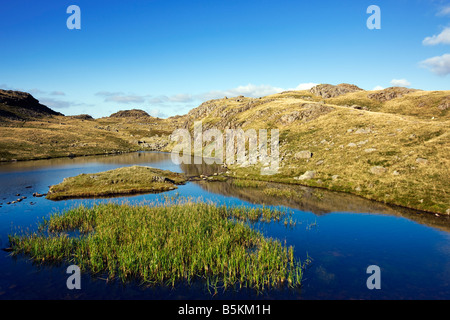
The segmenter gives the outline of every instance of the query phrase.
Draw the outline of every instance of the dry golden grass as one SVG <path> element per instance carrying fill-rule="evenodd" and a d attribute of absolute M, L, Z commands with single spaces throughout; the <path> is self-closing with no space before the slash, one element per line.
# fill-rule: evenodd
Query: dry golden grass
<path fill-rule="evenodd" d="M 79 198 L 108 196 L 143 193 L 157 192 L 161 192 L 175 189 L 177 184 L 183 184 L 186 180 L 184 175 L 180 174 L 148 167 L 133 166 L 120 168 L 104 172 L 92 174 L 82 174 L 75 177 L 67 178 L 61 183 L 57 185 L 51 186 L 46 199 L 55 200 L 60 200 L 70 198 Z"/>
<path fill-rule="evenodd" d="M 372 111 L 359 110 L 343 106 L 330 104 L 330 100 L 343 105 L 352 105 L 355 98 L 367 97 L 368 93 L 363 91 L 327 100 L 322 104 L 311 107 L 314 101 L 305 100 L 305 92 L 292 92 L 274 95 L 262 99 L 264 103 L 236 114 L 233 119 L 228 119 L 221 123 L 233 121 L 241 125 L 243 129 L 265 129 L 278 128 L 280 132 L 280 152 L 283 157 L 279 174 L 272 176 L 260 176 L 260 166 L 242 168 L 236 165 L 230 168 L 237 177 L 308 185 L 357 194 L 366 198 L 417 209 L 444 214 L 450 207 L 450 191 L 448 185 L 450 178 L 450 121 L 447 115 L 447 110 L 441 111 L 437 107 L 450 92 L 429 92 L 419 91 L 382 103 Z M 293 156 L 300 150 L 310 150 L 314 156 L 307 160 L 297 159 Z M 307 171 L 315 171 L 316 175 L 314 179 L 302 181 L 293 180 Z M 385 172 L 378 175 L 371 172 L 371 167 L 384 167 Z M 297 115 L 297 119 L 290 122 L 283 121 L 283 116 Z M 211 118 L 207 116 L 202 120 L 208 124 Z M 241 108 L 233 103 L 228 108 Z"/>

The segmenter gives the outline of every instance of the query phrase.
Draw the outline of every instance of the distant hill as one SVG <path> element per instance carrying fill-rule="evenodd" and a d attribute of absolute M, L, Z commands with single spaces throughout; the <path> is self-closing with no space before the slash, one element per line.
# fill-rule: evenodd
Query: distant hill
<path fill-rule="evenodd" d="M 151 117 L 148 113 L 142 110 L 137 109 L 134 109 L 130 110 L 122 110 L 110 115 L 111 118 L 136 118 L 147 117 Z"/>
<path fill-rule="evenodd" d="M 0 89 L 0 119 L 1 117 L 13 120 L 27 120 L 32 119 L 37 117 L 58 115 L 62 116 L 64 115 L 51 109 L 44 105 L 40 104 L 38 100 L 34 98 L 31 94 L 19 91 L 5 90 Z"/>

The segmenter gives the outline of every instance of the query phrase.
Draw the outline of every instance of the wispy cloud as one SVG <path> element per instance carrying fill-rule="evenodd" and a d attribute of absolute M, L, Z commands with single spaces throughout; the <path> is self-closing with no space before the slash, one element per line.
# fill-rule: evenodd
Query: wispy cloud
<path fill-rule="evenodd" d="M 63 109 L 70 108 L 70 107 L 82 105 L 83 104 L 78 103 L 61 100 L 57 99 L 49 98 L 40 98 L 39 101 L 42 104 L 53 109 Z"/>
<path fill-rule="evenodd" d="M 147 112 L 149 113 L 149 114 L 154 117 L 165 118 L 169 117 L 168 116 L 168 115 L 164 113 L 159 109 L 153 109 Z"/>
<path fill-rule="evenodd" d="M 430 58 L 421 62 L 420 65 L 428 69 L 434 73 L 441 76 L 445 76 L 449 74 L 450 74 L 450 54 L 445 54 L 443 55 Z"/>
<path fill-rule="evenodd" d="M 439 35 L 434 35 L 430 37 L 426 37 L 423 41 L 423 45 L 429 46 L 441 44 L 450 44 L 450 27 L 446 27 Z"/>
<path fill-rule="evenodd" d="M 31 89 L 27 90 L 27 92 L 33 95 L 38 95 L 45 94 L 46 92 L 36 88 Z"/>
<path fill-rule="evenodd" d="M 229 97 L 239 96 L 242 95 L 248 97 L 260 97 L 282 92 L 286 90 L 285 89 L 268 85 L 257 85 L 250 84 L 243 86 L 238 86 L 238 87 L 226 90 L 214 90 L 198 95 L 201 100 L 206 100 L 222 98 L 226 96 Z"/>
<path fill-rule="evenodd" d="M 405 87 L 409 87 L 411 84 L 408 80 L 404 79 L 392 79 L 390 83 L 392 86 Z"/>
<path fill-rule="evenodd" d="M 437 14 L 437 16 L 445 16 L 450 15 L 450 6 L 444 6 L 446 7 L 442 7 Z"/>
<path fill-rule="evenodd" d="M 50 93 L 50 95 L 55 96 L 65 96 L 65 93 L 61 91 L 54 91 Z"/>
<path fill-rule="evenodd" d="M 107 102 L 114 102 L 123 104 L 140 103 L 144 103 L 146 100 L 148 96 L 144 96 L 131 94 L 125 94 L 121 92 L 116 92 L 100 91 L 95 94 L 95 95 L 105 97 L 104 101 Z"/>
<path fill-rule="evenodd" d="M 169 101 L 174 102 L 178 102 L 183 103 L 192 102 L 194 99 L 194 97 L 188 94 L 175 94 L 177 95 L 170 96 L 168 99 Z"/>

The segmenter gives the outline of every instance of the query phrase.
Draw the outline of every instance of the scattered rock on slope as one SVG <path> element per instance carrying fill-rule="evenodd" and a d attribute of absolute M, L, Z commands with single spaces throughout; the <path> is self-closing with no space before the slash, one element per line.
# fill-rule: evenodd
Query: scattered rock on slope
<path fill-rule="evenodd" d="M 397 98 L 399 98 L 405 95 L 419 90 L 415 89 L 411 89 L 403 87 L 391 87 L 380 91 L 373 93 L 367 95 L 368 98 L 376 100 L 382 102 L 388 101 Z"/>

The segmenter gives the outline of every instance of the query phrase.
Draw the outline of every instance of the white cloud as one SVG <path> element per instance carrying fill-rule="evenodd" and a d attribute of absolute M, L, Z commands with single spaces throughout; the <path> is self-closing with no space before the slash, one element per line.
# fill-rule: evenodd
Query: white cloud
<path fill-rule="evenodd" d="M 390 82 L 392 86 L 404 87 L 408 87 L 412 84 L 410 82 L 405 79 L 392 79 L 394 80 L 390 80 L 392 81 Z"/>
<path fill-rule="evenodd" d="M 163 118 L 167 118 L 168 116 L 168 115 L 162 112 L 160 111 L 162 110 L 157 109 L 153 109 L 148 112 L 151 116 L 156 117 Z"/>
<path fill-rule="evenodd" d="M 371 90 L 373 91 L 384 90 L 385 88 L 381 86 L 380 87 L 379 85 L 375 87 Z"/>
<path fill-rule="evenodd" d="M 127 95 L 121 92 L 115 92 L 101 91 L 96 93 L 97 96 L 101 96 L 105 97 L 105 102 L 115 102 L 124 104 L 135 103 L 144 103 L 147 96 L 131 95 Z"/>
<path fill-rule="evenodd" d="M 450 54 L 445 54 L 443 55 L 430 58 L 421 62 L 421 66 L 427 68 L 437 75 L 444 76 L 450 74 Z"/>
<path fill-rule="evenodd" d="M 242 95 L 248 97 L 260 97 L 282 92 L 287 90 L 286 89 L 270 86 L 272 85 L 257 85 L 249 84 L 245 86 L 240 86 L 232 89 L 224 90 L 214 90 L 197 96 L 201 100 L 208 100 L 222 98 L 225 96 L 230 97 L 238 96 Z"/>
<path fill-rule="evenodd" d="M 31 89 L 27 90 L 27 92 L 33 95 L 36 95 L 45 94 L 46 92 L 36 88 Z"/>
<path fill-rule="evenodd" d="M 450 15 L 450 6 L 445 7 L 441 8 L 441 10 L 436 14 L 439 16 L 445 16 Z"/>
<path fill-rule="evenodd" d="M 303 84 L 299 84 L 295 89 L 296 90 L 308 90 L 318 85 L 319 84 L 313 83 L 301 83 Z"/>
<path fill-rule="evenodd" d="M 426 37 L 423 41 L 423 45 L 432 46 L 430 45 L 445 44 L 450 44 L 450 27 L 446 27 L 439 35 L 434 35 L 431 37 Z"/>
<path fill-rule="evenodd" d="M 168 99 L 169 101 L 174 102 L 181 102 L 183 103 L 190 102 L 194 99 L 193 98 L 191 95 L 187 94 L 175 94 L 177 95 L 170 96 Z"/>
<path fill-rule="evenodd" d="M 65 93 L 61 91 L 54 91 L 50 93 L 50 95 L 57 96 L 65 96 Z"/>

